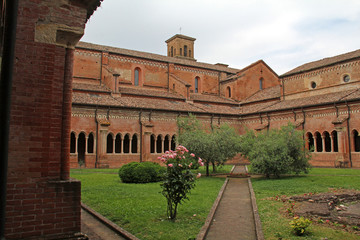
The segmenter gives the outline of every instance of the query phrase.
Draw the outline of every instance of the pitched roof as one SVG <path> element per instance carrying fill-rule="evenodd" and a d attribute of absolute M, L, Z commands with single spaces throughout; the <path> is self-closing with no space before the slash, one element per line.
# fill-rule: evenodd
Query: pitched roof
<path fill-rule="evenodd" d="M 188 66 L 193 67 L 202 68 L 217 71 L 221 71 L 229 73 L 235 73 L 239 71 L 239 69 L 230 68 L 219 65 L 210 64 L 206 63 L 198 62 L 191 60 L 173 57 L 164 56 L 162 55 L 144 52 L 113 47 L 100 45 L 84 42 L 79 42 L 76 47 L 77 48 L 87 49 L 91 50 L 111 52 L 112 53 L 124 55 L 146 59 L 165 62 Z"/>
<path fill-rule="evenodd" d="M 355 100 L 360 99 L 360 89 L 355 89 L 357 90 L 350 90 L 333 93 L 324 94 L 320 95 L 312 96 L 304 98 L 295 99 L 289 100 L 285 100 L 272 105 L 263 110 L 267 111 L 284 110 L 294 108 L 315 106 L 321 104 L 331 104 L 336 102 L 345 101 Z"/>
<path fill-rule="evenodd" d="M 242 104 L 247 104 L 245 103 L 255 102 L 273 99 L 280 98 L 280 87 L 279 85 L 267 88 L 260 90 L 255 93 L 240 103 Z"/>
<path fill-rule="evenodd" d="M 305 72 L 328 66 L 329 66 L 340 63 L 349 61 L 355 59 L 359 59 L 360 57 L 360 49 L 354 51 L 339 55 L 332 57 L 325 58 L 320 60 L 307 63 L 295 68 L 292 70 L 280 76 L 281 78 L 285 77 L 299 73 Z"/>
<path fill-rule="evenodd" d="M 227 98 L 215 95 L 206 94 L 196 93 L 191 93 L 189 98 L 195 102 L 208 102 L 226 104 L 230 104 L 239 105 L 239 103 L 237 101 Z"/>
<path fill-rule="evenodd" d="M 104 92 L 109 93 L 112 91 L 105 85 L 99 85 L 84 83 L 79 83 L 73 82 L 72 85 L 73 90 L 82 90 L 92 92 Z"/>
<path fill-rule="evenodd" d="M 159 98 L 179 99 L 184 100 L 185 100 L 185 97 L 173 92 L 162 91 L 158 90 L 146 89 L 139 87 L 120 87 L 119 90 L 120 93 L 124 95 L 144 96 Z"/>

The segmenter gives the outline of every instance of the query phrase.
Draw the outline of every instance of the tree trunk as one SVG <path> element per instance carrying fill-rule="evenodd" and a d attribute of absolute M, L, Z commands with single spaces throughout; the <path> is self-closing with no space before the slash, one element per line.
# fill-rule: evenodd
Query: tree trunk
<path fill-rule="evenodd" d="M 209 164 L 210 163 L 206 162 L 206 176 L 209 176 Z"/>
<path fill-rule="evenodd" d="M 213 172 L 214 174 L 216 171 L 216 166 L 215 162 L 212 162 Z"/>

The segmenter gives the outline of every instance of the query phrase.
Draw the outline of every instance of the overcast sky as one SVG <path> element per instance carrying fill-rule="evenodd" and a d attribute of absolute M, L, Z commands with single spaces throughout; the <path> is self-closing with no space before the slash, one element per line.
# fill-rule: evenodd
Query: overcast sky
<path fill-rule="evenodd" d="M 180 33 L 192 37 L 196 38 L 194 50 L 195 58 L 200 62 L 229 64 L 230 67 L 241 69 L 260 59 L 264 60 L 274 71 L 280 75 L 298 66 L 308 62 L 360 49 L 360 0 L 193 0 L 104 0 L 87 24 L 82 41 L 158 54 L 166 55 L 166 45 L 165 40 L 176 34 Z"/>

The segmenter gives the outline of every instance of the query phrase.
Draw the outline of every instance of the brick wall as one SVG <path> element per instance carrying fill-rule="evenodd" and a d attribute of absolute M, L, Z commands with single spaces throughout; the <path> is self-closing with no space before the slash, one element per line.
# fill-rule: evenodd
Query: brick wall
<path fill-rule="evenodd" d="M 69 138 L 70 126 L 63 122 L 64 111 L 68 114 L 70 109 L 63 109 L 63 104 L 69 104 L 70 99 L 64 100 L 64 92 L 71 91 L 71 85 L 64 88 L 65 77 L 72 73 L 65 72 L 66 59 L 66 44 L 72 44 L 73 40 L 82 36 L 88 10 L 76 1 L 63 1 L 41 0 L 35 1 L 19 0 L 17 35 L 15 54 L 14 79 L 13 78 L 9 146 L 9 157 L 6 220 L 6 231 L 5 235 L 7 239 L 47 238 L 51 236 L 56 236 L 61 239 L 80 231 L 80 182 L 65 179 L 61 181 L 62 149 L 61 141 L 67 142 Z M 71 67 L 71 53 L 67 63 Z"/>

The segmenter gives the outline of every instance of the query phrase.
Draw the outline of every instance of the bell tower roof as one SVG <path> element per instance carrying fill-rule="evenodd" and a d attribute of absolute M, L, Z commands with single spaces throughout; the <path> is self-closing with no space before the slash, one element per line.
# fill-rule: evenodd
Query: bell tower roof
<path fill-rule="evenodd" d="M 191 60 L 195 60 L 194 57 L 194 43 L 196 39 L 191 37 L 180 34 L 177 34 L 165 41 L 167 44 L 167 56 L 172 57 L 183 58 Z"/>

